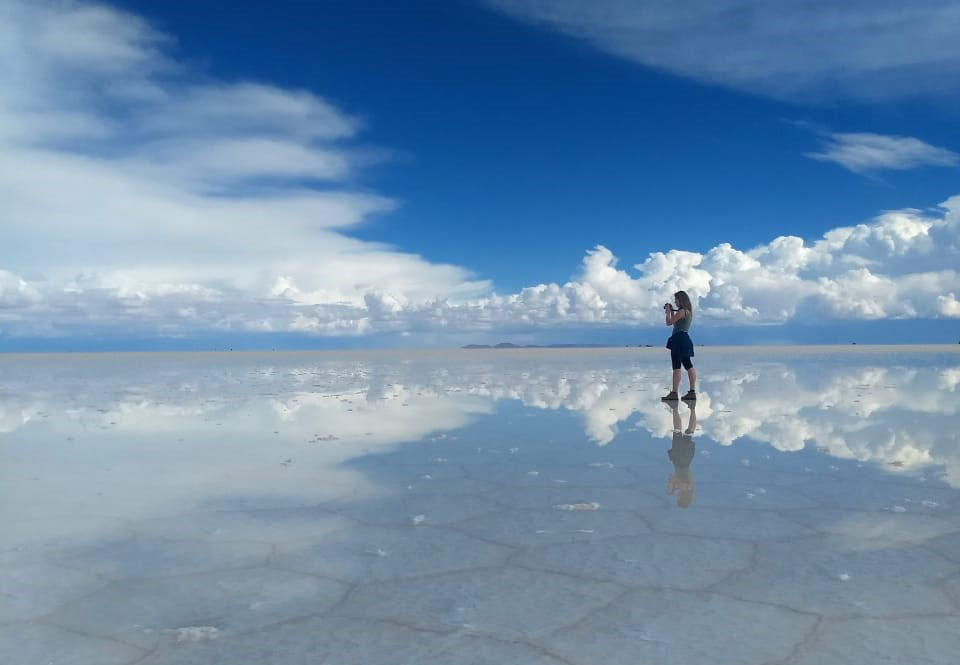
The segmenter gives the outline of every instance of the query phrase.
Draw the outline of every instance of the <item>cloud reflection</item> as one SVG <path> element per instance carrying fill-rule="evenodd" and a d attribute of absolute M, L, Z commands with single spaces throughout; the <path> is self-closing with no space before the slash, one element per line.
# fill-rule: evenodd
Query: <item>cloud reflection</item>
<path fill-rule="evenodd" d="M 447 361 L 422 359 L 398 363 L 396 358 L 319 360 L 293 356 L 284 363 L 262 362 L 268 356 L 249 356 L 234 362 L 219 360 L 212 366 L 177 361 L 154 371 L 103 372 L 103 366 L 61 367 L 30 374 L 28 361 L 11 367 L 0 387 L 0 431 L 9 434 L 31 425 L 47 435 L 68 436 L 71 431 L 104 432 L 105 440 L 131 441 L 130 437 L 149 436 L 159 451 L 171 441 L 166 436 L 187 432 L 193 438 L 276 434 L 286 443 L 320 442 L 325 464 L 335 465 L 361 453 L 381 452 L 399 444 L 457 430 L 479 416 L 493 413 L 501 401 L 514 400 L 534 409 L 571 411 L 580 415 L 585 439 L 601 447 L 639 428 L 654 437 L 669 437 L 674 428 L 670 411 L 655 398 L 665 382 L 660 364 L 612 362 L 601 358 L 592 367 L 570 363 L 557 356 L 548 362 L 532 357 L 514 358 L 487 354 Z M 786 359 L 704 371 L 698 404 L 699 434 L 726 446 L 746 438 L 767 443 L 779 451 L 797 451 L 810 444 L 835 457 L 887 464 L 903 472 L 928 463 L 943 466 L 950 484 L 960 483 L 960 443 L 953 424 L 959 407 L 960 366 L 930 367 L 841 363 L 820 359 L 795 362 Z"/>

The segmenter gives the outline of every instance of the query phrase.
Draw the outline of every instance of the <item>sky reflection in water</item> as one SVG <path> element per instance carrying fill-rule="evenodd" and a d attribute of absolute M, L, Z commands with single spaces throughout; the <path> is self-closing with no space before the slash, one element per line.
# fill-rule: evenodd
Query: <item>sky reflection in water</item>
<path fill-rule="evenodd" d="M 421 662 L 638 663 L 875 662 L 879 655 L 947 663 L 960 649 L 960 509 L 956 487 L 960 482 L 960 354 L 941 350 L 703 350 L 697 409 L 659 403 L 670 373 L 664 354 L 645 351 L 189 354 L 0 357 L 0 439 L 3 451 L 0 553 L 0 661 L 27 663 L 69 655 L 78 663 L 260 663 L 306 663 L 325 653 L 337 663 Z"/>

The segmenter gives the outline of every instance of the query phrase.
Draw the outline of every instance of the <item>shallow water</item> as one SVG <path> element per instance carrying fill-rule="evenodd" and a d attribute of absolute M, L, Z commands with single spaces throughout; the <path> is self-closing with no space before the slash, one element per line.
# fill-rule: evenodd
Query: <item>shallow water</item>
<path fill-rule="evenodd" d="M 232 664 L 525 663 L 537 664 L 954 663 L 960 650 L 960 358 L 957 347 L 730 349 L 698 348 L 699 398 L 695 408 L 662 404 L 670 367 L 663 349 L 325 353 L 0 355 L 0 663 L 21 664 Z"/>

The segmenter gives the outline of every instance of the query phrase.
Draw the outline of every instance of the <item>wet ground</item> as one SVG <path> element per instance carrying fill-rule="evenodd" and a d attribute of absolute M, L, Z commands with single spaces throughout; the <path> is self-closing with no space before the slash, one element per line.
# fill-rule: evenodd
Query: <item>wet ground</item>
<path fill-rule="evenodd" d="M 698 348 L 699 398 L 696 404 L 661 404 L 670 371 L 665 349 L 410 352 L 6 355 L 0 363 L 0 663 L 88 665 L 299 664 L 739 664 L 956 663 L 960 647 L 960 355 L 957 347 L 730 349 Z"/>

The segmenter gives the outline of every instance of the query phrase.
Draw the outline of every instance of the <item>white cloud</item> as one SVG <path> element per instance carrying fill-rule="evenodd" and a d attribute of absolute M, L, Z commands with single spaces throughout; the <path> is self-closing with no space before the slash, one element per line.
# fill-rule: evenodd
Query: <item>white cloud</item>
<path fill-rule="evenodd" d="M 771 324 L 800 320 L 808 322 L 954 316 L 949 293 L 960 292 L 960 195 L 943 203 L 936 211 L 901 210 L 885 213 L 867 223 L 833 229 L 812 242 L 786 235 L 744 252 L 724 242 L 704 253 L 679 251 L 655 252 L 633 268 L 636 273 L 617 267 L 618 260 L 608 248 L 599 246 L 586 253 L 578 276 L 564 284 L 539 284 L 510 295 L 495 295 L 454 305 L 443 301 L 379 303 L 376 293 L 369 297 L 372 327 L 385 330 L 446 328 L 457 330 L 487 329 L 502 326 L 553 326 L 573 323 L 607 325 L 662 325 L 662 304 L 676 289 L 686 289 L 692 296 L 701 321 Z"/>
<path fill-rule="evenodd" d="M 396 205 L 394 201 L 351 187 L 359 165 L 374 152 L 357 144 L 362 123 L 314 94 L 256 83 L 209 80 L 177 64 L 164 50 L 170 40 L 137 17 L 110 8 L 68 1 L 53 3 L 8 2 L 0 8 L 0 142 L 0 229 L 3 233 L 0 329 L 12 334 L 35 335 L 129 330 L 137 334 L 153 329 L 163 333 L 230 328 L 359 333 L 369 328 L 364 316 L 340 316 L 348 306 L 358 313 L 369 290 L 393 288 L 413 299 L 456 299 L 486 293 L 490 286 L 457 266 L 435 264 L 380 244 L 348 238 L 342 231 Z"/>
<path fill-rule="evenodd" d="M 938 296 L 938 307 L 939 311 L 943 316 L 948 317 L 960 318 L 960 303 L 953 292 L 951 292 L 946 295 Z"/>
<path fill-rule="evenodd" d="M 614 253 L 601 245 L 587 253 L 577 276 L 566 284 L 538 284 L 512 294 L 470 297 L 470 281 L 449 288 L 447 296 L 433 297 L 413 277 L 433 268 L 439 276 L 445 268 L 424 266 L 416 259 L 329 234 L 333 246 L 323 265 L 314 267 L 290 261 L 263 278 L 262 290 L 239 270 L 230 282 L 231 264 L 205 265 L 209 278 L 185 261 L 178 270 L 196 280 L 173 279 L 168 265 L 152 265 L 144 253 L 139 266 L 113 270 L 83 270 L 61 283 L 26 279 L 7 270 L 0 280 L 0 327 L 14 334 L 44 335 L 123 332 L 134 334 L 174 336 L 213 331 L 301 332 L 324 335 L 349 335 L 376 332 L 456 332 L 572 325 L 657 325 L 662 323 L 661 303 L 681 287 L 692 295 L 700 321 L 766 324 L 844 320 L 957 317 L 960 313 L 954 294 L 960 292 L 960 197 L 953 197 L 932 214 L 910 209 L 886 213 L 867 223 L 833 229 L 812 242 L 786 235 L 746 251 L 724 243 L 702 254 L 675 250 L 653 253 L 631 271 L 618 267 Z M 247 257 L 245 247 L 234 238 L 225 238 L 221 246 Z M 356 274 L 352 291 L 338 286 L 337 277 Z M 307 284 L 299 277 L 313 269 L 315 281 Z M 200 256 L 196 247 L 186 246 L 182 254 Z"/>
<path fill-rule="evenodd" d="M 906 170 L 924 166 L 955 166 L 960 163 L 960 154 L 944 148 L 933 146 L 915 138 L 899 136 L 891 136 L 869 133 L 831 133 L 825 134 L 824 144 L 820 152 L 808 153 L 808 157 L 822 161 L 835 163 L 851 171 L 862 174 L 884 169 Z"/>
<path fill-rule="evenodd" d="M 688 0 L 677 4 L 652 0 L 483 0 L 506 14 L 585 40 L 600 49 L 639 64 L 709 83 L 808 104 L 831 99 L 878 100 L 917 95 L 955 95 L 953 82 L 960 71 L 960 40 L 955 39 L 960 7 L 949 0 L 919 0 L 906 4 L 892 0 L 816 3 L 799 0 Z"/>
<path fill-rule="evenodd" d="M 458 266 L 431 263 L 418 256 L 345 236 L 344 230 L 397 205 L 391 200 L 350 186 L 368 152 L 359 142 L 363 123 L 310 92 L 286 90 L 259 83 L 203 80 L 166 55 L 168 39 L 138 18 L 111 9 L 72 2 L 49 4 L 6 2 L 0 8 L 0 124 L 0 332 L 14 336 L 114 335 L 180 337 L 221 331 L 294 332 L 317 335 L 359 335 L 376 332 L 437 333 L 579 325 L 653 325 L 662 323 L 661 305 L 675 289 L 686 289 L 695 299 L 699 320 L 765 324 L 803 321 L 957 316 L 955 294 L 960 293 L 960 195 L 932 211 L 904 210 L 885 213 L 868 222 L 832 230 L 812 242 L 787 235 L 746 251 L 724 243 L 702 253 L 674 249 L 652 253 L 631 269 L 620 267 L 613 251 L 600 245 L 587 252 L 575 277 L 564 284 L 537 284 L 511 294 L 490 293 L 490 284 Z"/>

